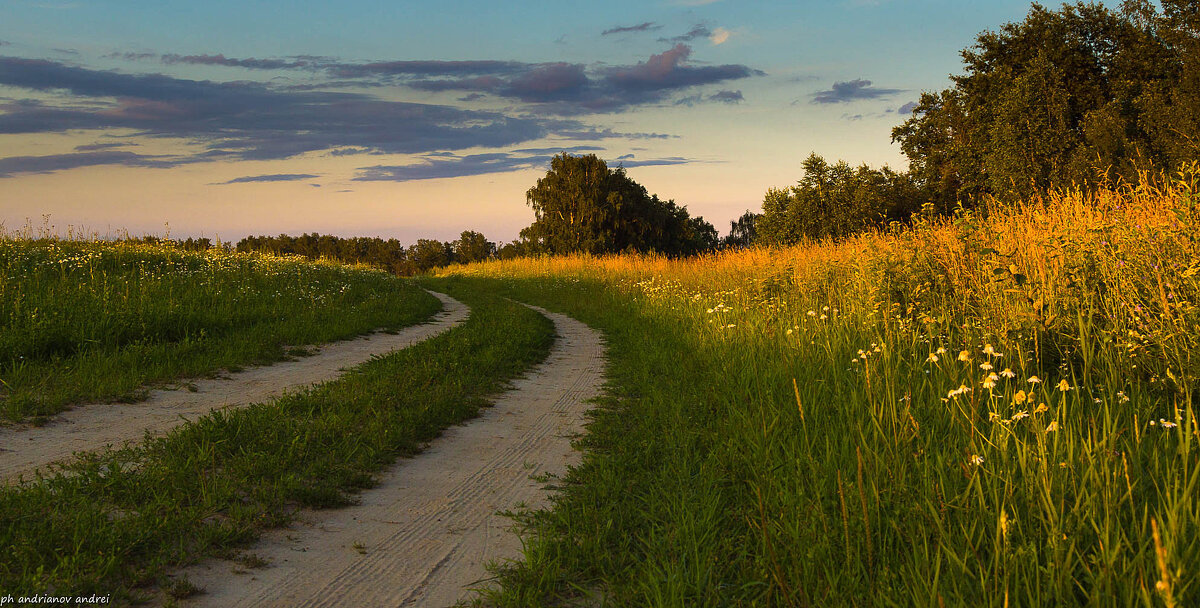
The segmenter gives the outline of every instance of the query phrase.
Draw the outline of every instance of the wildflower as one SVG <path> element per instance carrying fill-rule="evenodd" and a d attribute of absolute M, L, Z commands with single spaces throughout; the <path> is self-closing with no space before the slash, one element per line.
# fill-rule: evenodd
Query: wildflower
<path fill-rule="evenodd" d="M 1026 410 L 1022 410 L 1013 414 L 1011 419 L 1013 422 L 1017 422 L 1029 416 Z"/>
<path fill-rule="evenodd" d="M 943 347 L 939 347 L 936 351 L 936 354 L 946 354 L 947 350 Z"/>
<path fill-rule="evenodd" d="M 811 317 L 816 316 L 816 312 L 812 310 L 808 310 L 806 314 Z"/>
<path fill-rule="evenodd" d="M 1046 432 L 1054 432 L 1060 429 L 1057 421 L 1052 421 L 1046 428 Z"/>
<path fill-rule="evenodd" d="M 1013 398 L 1013 403 L 1018 405 L 1026 402 L 1027 396 L 1025 392 L 1022 390 L 1016 393 Z"/>
<path fill-rule="evenodd" d="M 825 320 L 829 317 L 825 314 L 821 314 L 819 317 L 820 320 Z"/>
<path fill-rule="evenodd" d="M 983 362 L 979 367 L 987 372 L 995 368 L 989 363 L 987 362 Z"/>
<path fill-rule="evenodd" d="M 997 413 L 993 412 L 989 412 L 989 422 L 994 422 L 1001 419 L 1001 416 Z"/>
<path fill-rule="evenodd" d="M 985 388 L 990 389 L 994 387 L 998 378 L 995 373 L 990 374 L 983 380 L 982 385 Z"/>
<path fill-rule="evenodd" d="M 1063 378 L 1057 386 L 1058 390 L 1062 392 L 1067 392 L 1072 388 L 1067 381 Z"/>
<path fill-rule="evenodd" d="M 971 457 L 970 461 L 973 465 L 977 466 L 981 466 L 984 462 L 984 458 L 979 455 L 975 455 Z"/>
<path fill-rule="evenodd" d="M 1120 403 L 1126 403 L 1130 401 L 1130 398 L 1122 391 L 1118 391 L 1117 394 Z"/>
<path fill-rule="evenodd" d="M 993 346 L 989 343 L 985 345 L 983 349 L 983 353 L 989 355 L 994 355 L 995 353 Z"/>
<path fill-rule="evenodd" d="M 1048 406 L 1044 403 L 1038 403 L 1040 404 L 1036 407 L 1034 412 L 1035 414 L 1040 413 L 1047 411 L 1048 411 Z"/>
<path fill-rule="evenodd" d="M 958 358 L 959 361 L 968 362 L 971 360 L 970 354 L 968 350 L 964 350 L 959 353 Z"/>
<path fill-rule="evenodd" d="M 926 363 L 927 362 L 932 363 L 936 363 L 939 359 L 937 355 L 932 353 L 927 357 Z"/>
<path fill-rule="evenodd" d="M 786 335 L 790 335 L 789 336 L 793 334 L 793 329 L 790 328 L 786 330 Z"/>
<path fill-rule="evenodd" d="M 999 374 L 1002 376 L 1008 378 L 1013 378 L 1017 375 L 1011 369 L 1006 368 Z"/>
<path fill-rule="evenodd" d="M 947 398 L 953 397 L 970 392 L 972 389 L 964 384 L 959 387 L 948 392 Z"/>
<path fill-rule="evenodd" d="M 1178 424 L 1159 418 L 1159 425 L 1164 428 L 1175 428 Z"/>
<path fill-rule="evenodd" d="M 1028 382 L 1034 384 L 1043 382 L 1040 378 L 1035 375 L 1036 376 L 1031 376 L 1028 380 Z"/>

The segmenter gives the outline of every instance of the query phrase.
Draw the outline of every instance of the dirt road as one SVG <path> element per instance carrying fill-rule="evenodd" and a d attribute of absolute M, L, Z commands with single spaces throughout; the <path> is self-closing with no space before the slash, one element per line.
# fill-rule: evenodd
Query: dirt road
<path fill-rule="evenodd" d="M 217 409 L 234 408 L 268 400 L 284 393 L 336 378 L 344 369 L 358 365 L 376 356 L 425 340 L 465 321 L 469 314 L 468 307 L 448 296 L 434 293 L 443 303 L 444 309 L 429 322 L 400 330 L 398 334 L 374 333 L 366 337 L 324 345 L 315 355 L 294 361 L 254 368 L 222 378 L 197 380 L 192 383 L 196 390 L 154 390 L 148 400 L 132 404 L 92 404 L 78 406 L 61 414 L 43 427 L 17 427 L 0 429 L 0 483 L 13 481 L 21 475 L 28 477 L 35 469 L 70 457 L 74 452 L 99 449 L 107 445 L 118 446 L 143 439 L 145 431 L 158 434 Z"/>
<path fill-rule="evenodd" d="M 270 562 L 265 568 L 249 570 L 228 561 L 206 562 L 180 573 L 206 592 L 182 602 L 188 607 L 415 606 L 447 606 L 467 597 L 487 576 L 485 563 L 518 557 L 521 542 L 509 529 L 511 522 L 496 511 L 544 505 L 547 494 L 543 483 L 530 479 L 535 475 L 561 475 L 577 457 L 568 438 L 582 432 L 587 400 L 599 394 L 604 370 L 603 345 L 598 333 L 572 318 L 539 310 L 554 322 L 559 336 L 547 360 L 496 400 L 482 415 L 465 425 L 449 429 L 425 451 L 383 473 L 379 487 L 361 494 L 361 504 L 346 509 L 304 512 L 298 524 L 269 533 L 247 551 Z"/>

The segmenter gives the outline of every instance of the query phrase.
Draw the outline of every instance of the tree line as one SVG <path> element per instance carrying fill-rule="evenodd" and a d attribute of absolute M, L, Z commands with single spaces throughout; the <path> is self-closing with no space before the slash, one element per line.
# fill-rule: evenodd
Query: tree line
<path fill-rule="evenodd" d="M 1034 3 L 1024 21 L 981 33 L 973 46 L 962 51 L 965 73 L 953 77 L 949 89 L 923 93 L 909 118 L 891 132 L 909 161 L 908 172 L 830 164 L 814 153 L 802 165 L 804 175 L 795 187 L 767 190 L 756 232 L 767 243 L 788 244 L 803 238 L 835 238 L 894 221 L 904 221 L 917 211 L 946 214 L 989 198 L 1009 202 L 1046 189 L 1096 186 L 1122 180 L 1133 184 L 1159 170 L 1173 170 L 1200 157 L 1200 4 L 1194 0 L 1127 0 L 1114 10 L 1097 3 L 1064 4 L 1057 12 Z"/>

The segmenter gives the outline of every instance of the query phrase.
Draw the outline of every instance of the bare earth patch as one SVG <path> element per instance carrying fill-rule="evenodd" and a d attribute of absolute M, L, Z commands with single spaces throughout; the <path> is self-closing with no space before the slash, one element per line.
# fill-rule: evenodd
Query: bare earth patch
<path fill-rule="evenodd" d="M 598 333 L 572 318 L 538 309 L 555 323 L 558 338 L 547 360 L 500 397 L 474 421 L 449 429 L 416 457 L 398 463 L 382 475 L 379 486 L 361 494 L 361 503 L 345 509 L 303 512 L 297 524 L 267 533 L 246 553 L 268 562 L 264 568 L 247 569 L 243 562 L 209 561 L 178 573 L 205 591 L 182 602 L 187 606 L 447 606 L 470 597 L 470 589 L 486 586 L 486 563 L 519 558 L 521 543 L 499 511 L 546 505 L 547 489 L 532 476 L 560 476 L 579 458 L 569 440 L 583 431 L 587 401 L 600 393 L 604 368 L 603 342 Z"/>
<path fill-rule="evenodd" d="M 337 378 L 343 370 L 360 364 L 372 358 L 425 340 L 465 321 L 470 312 L 465 305 L 445 295 L 434 293 L 443 303 L 444 309 L 429 322 L 400 330 L 397 334 L 375 333 L 361 338 L 324 345 L 313 355 L 294 361 L 254 368 L 222 378 L 192 380 L 188 389 L 151 391 L 149 399 L 134 404 L 91 404 L 78 406 L 57 416 L 46 426 L 0 428 L 0 482 L 12 481 L 22 474 L 27 477 L 37 469 L 70 457 L 73 453 L 140 441 L 146 432 L 158 434 L 215 410 L 240 407 L 274 398 L 284 393 Z"/>

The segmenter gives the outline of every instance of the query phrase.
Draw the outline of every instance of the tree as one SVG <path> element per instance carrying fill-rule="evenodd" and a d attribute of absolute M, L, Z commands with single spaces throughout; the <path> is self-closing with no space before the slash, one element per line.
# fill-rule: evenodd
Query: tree
<path fill-rule="evenodd" d="M 715 248 L 716 230 L 701 218 L 692 218 L 684 207 L 671 200 L 663 201 L 627 176 L 623 167 L 611 171 L 605 162 L 594 155 L 574 156 L 563 153 L 553 158 L 549 171 L 527 193 L 527 201 L 535 213 L 535 222 L 521 232 L 521 239 L 529 252 L 556 253 L 582 252 L 596 254 L 629 251 L 647 252 L 654 251 L 671 255 L 688 255 Z"/>
<path fill-rule="evenodd" d="M 953 87 L 939 93 L 923 93 L 912 117 L 892 132 L 909 159 L 911 176 L 934 195 L 938 207 L 945 212 L 961 200 L 969 202 L 985 194 L 1014 199 L 1048 187 L 1091 184 L 1114 176 L 1136 181 L 1139 171 L 1153 166 L 1171 167 L 1200 153 L 1200 76 L 1197 72 L 1200 5 L 1193 0 L 1164 0 L 1161 12 L 1146 0 L 1127 0 L 1118 11 L 1096 3 L 1074 3 L 1054 12 L 1034 3 L 1025 20 L 980 34 L 974 46 L 963 51 L 965 73 L 952 79 Z"/>
<path fill-rule="evenodd" d="M 893 221 L 904 221 L 921 206 L 922 192 L 907 174 L 895 172 L 888 168 L 874 170 L 865 165 L 853 168 L 843 160 L 831 165 L 814 152 L 802 164 L 804 175 L 796 186 L 786 189 L 770 188 L 764 197 L 763 214 L 753 222 L 758 235 L 769 244 L 793 244 L 803 239 L 839 238 Z"/>
<path fill-rule="evenodd" d="M 454 261 L 460 263 L 470 263 L 483 261 L 489 259 L 495 255 L 496 251 L 495 243 L 488 241 L 482 233 L 471 231 L 463 231 L 459 239 L 451 243 Z"/>
<path fill-rule="evenodd" d="M 424 272 L 432 268 L 444 266 L 450 263 L 452 256 L 452 250 L 449 244 L 430 239 L 419 239 L 416 244 L 408 249 L 408 259 L 415 267 L 418 272 Z"/>
<path fill-rule="evenodd" d="M 722 239 L 721 246 L 729 248 L 743 248 L 748 247 L 756 243 L 758 239 L 758 233 L 756 228 L 756 224 L 762 214 L 755 213 L 747 209 L 745 213 L 736 220 L 730 222 L 730 233 Z"/>

